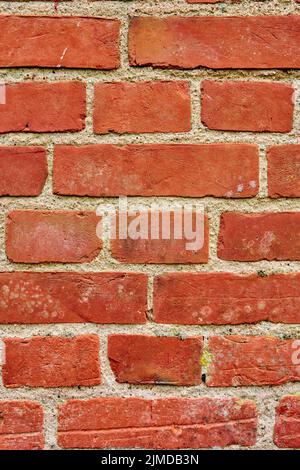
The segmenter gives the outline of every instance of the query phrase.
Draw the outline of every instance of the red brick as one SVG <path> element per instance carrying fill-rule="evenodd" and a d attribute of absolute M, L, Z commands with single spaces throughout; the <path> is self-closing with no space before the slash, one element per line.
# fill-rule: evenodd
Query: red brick
<path fill-rule="evenodd" d="M 129 34 L 129 56 L 131 65 L 146 66 L 188 68 L 195 68 L 201 66 L 218 69 L 243 68 L 265 69 L 272 68 L 300 68 L 300 18 L 296 15 L 288 15 L 286 16 L 270 16 L 218 17 L 213 16 L 191 17 L 181 17 L 177 16 L 160 18 L 146 17 L 136 17 L 131 20 Z"/>
<path fill-rule="evenodd" d="M 190 243 L 182 233 L 183 239 L 175 239 L 174 220 L 174 211 L 170 211 L 170 239 L 162 239 L 162 212 L 158 211 L 153 213 L 149 212 L 139 212 L 137 216 L 143 218 L 148 216 L 148 239 L 133 239 L 129 237 L 125 239 L 119 238 L 120 221 L 121 219 L 122 225 L 126 227 L 126 221 L 123 222 L 123 216 L 125 219 L 126 213 L 120 213 L 117 215 L 116 232 L 117 238 L 111 240 L 111 248 L 112 256 L 121 262 L 142 264 L 144 263 L 157 264 L 204 263 L 208 262 L 209 240 L 209 229 L 207 215 L 203 218 L 201 214 L 197 217 L 195 212 L 192 213 L 193 227 L 199 237 L 199 241 L 203 242 L 203 246 L 196 250 L 186 249 L 191 247 Z M 154 226 L 151 222 L 153 215 L 157 214 L 159 221 L 159 239 L 155 239 L 151 238 L 151 225 Z M 129 213 L 127 215 L 127 229 L 137 220 L 136 216 Z M 198 230 L 196 228 L 196 221 L 198 217 L 199 223 Z M 188 212 L 185 212 L 184 217 L 188 217 Z M 181 210 L 181 218 L 183 218 L 183 213 Z"/>
<path fill-rule="evenodd" d="M 0 401 L 0 450 L 32 450 L 43 449 L 44 445 L 43 426 L 43 411 L 40 405 L 34 402 L 28 401 Z"/>
<path fill-rule="evenodd" d="M 9 212 L 6 227 L 6 250 L 7 256 L 12 262 L 27 263 L 56 262 L 68 262 L 72 263 L 77 262 L 81 263 L 92 261 L 99 253 L 103 244 L 96 234 L 96 227 L 100 219 L 93 211 L 28 211 L 16 210 Z"/>
<path fill-rule="evenodd" d="M 52 336 L 25 338 L 8 338 L 4 339 L 5 345 L 5 362 L 2 369 L 4 387 L 14 388 L 19 387 L 57 387 L 88 386 L 100 384 L 99 344 L 99 338 L 95 335 L 83 335 L 69 338 L 65 337 Z"/>
<path fill-rule="evenodd" d="M 44 67 L 57 67 L 105 69 L 116 69 L 119 65 L 119 21 L 99 18 L 65 17 L 10 16 L 0 16 L 0 67 L 29 67 L 33 66 Z"/>
<path fill-rule="evenodd" d="M 160 337 L 140 335 L 110 335 L 108 341 L 108 355 L 111 367 L 116 377 L 117 382 L 123 382 L 137 384 L 192 385 L 196 385 L 201 383 L 201 371 L 200 360 L 202 352 L 202 346 L 203 338 L 201 337 L 182 339 L 175 337 Z"/>
<path fill-rule="evenodd" d="M 219 258 L 227 260 L 243 261 L 276 260 L 300 260 L 300 212 L 255 213 L 243 214 L 245 213 L 228 212 L 222 214 L 221 221 L 218 244 L 218 254 Z"/>
<path fill-rule="evenodd" d="M 234 197 L 238 198 L 255 196 L 258 192 L 259 176 L 258 150 L 257 146 L 249 144 L 220 144 L 196 145 L 178 144 L 136 145 L 118 146 L 106 144 L 81 146 L 61 145 L 55 146 L 54 171 L 54 193 L 65 195 L 94 196 L 92 197 L 125 195 L 134 196 L 189 196 L 200 197 L 209 195 L 219 197 Z"/>
<path fill-rule="evenodd" d="M 129 448 L 170 449 L 224 447 L 234 444 L 245 446 L 252 446 L 256 440 L 257 416 L 255 403 L 249 400 L 204 398 L 172 398 L 152 400 L 147 400 L 140 398 L 94 398 L 89 400 L 70 400 L 60 406 L 58 434 L 58 444 L 64 448 Z"/>
<path fill-rule="evenodd" d="M 42 192 L 47 176 L 47 160 L 45 148 L 36 146 L 34 147 L 0 147 L 0 172 L 1 176 L 0 185 L 0 196 L 38 196 Z"/>
<path fill-rule="evenodd" d="M 157 81 L 153 82 L 122 82 L 98 83 L 95 85 L 94 108 L 94 132 L 100 134 L 104 134 L 112 132 L 123 133 L 188 132 L 191 128 L 191 111 L 189 87 L 188 82 L 184 81 Z"/>
<path fill-rule="evenodd" d="M 23 272 L 1 272 L 0 277 L 0 323 L 10 324 L 81 323 L 87 322 L 98 323 L 117 323 L 122 324 L 145 323 L 147 308 L 147 275 L 132 273 L 110 273 L 106 272 L 96 273 L 56 272 L 37 273 Z"/>
<path fill-rule="evenodd" d="M 300 448 L 300 396 L 284 396 L 280 401 L 276 409 L 276 418 L 273 438 L 274 442 L 278 447 L 283 448 Z"/>
<path fill-rule="evenodd" d="M 226 336 L 222 337 L 214 336 L 209 338 L 209 352 L 210 362 L 206 382 L 208 386 L 219 387 L 235 386 L 264 385 L 279 385 L 288 382 L 300 381 L 300 372 L 299 365 L 292 365 L 293 346 L 294 340 L 283 340 L 275 337 L 245 336 Z"/>
<path fill-rule="evenodd" d="M 213 81 L 205 80 L 202 84 L 201 109 L 201 117 L 203 124 L 210 129 L 239 131 L 276 132 L 291 132 L 293 124 L 293 96 L 294 90 L 293 86 L 285 84 L 260 82 L 226 81 Z"/>
<path fill-rule="evenodd" d="M 57 82 L 53 83 L 39 82 L 32 82 L 9 84 L 5 84 L 5 104 L 0 104 L 0 133 L 15 132 L 35 132 L 39 133 L 46 132 L 81 131 L 85 126 L 86 100 L 85 83 L 75 82 Z"/>
<path fill-rule="evenodd" d="M 205 325 L 210 324 L 234 324 L 253 323 L 264 321 L 287 323 L 300 323 L 300 299 L 299 294 L 300 274 L 279 274 L 266 276 L 252 275 L 240 275 L 228 273 L 174 273 L 170 274 L 163 274 L 155 278 L 154 285 L 154 318 L 156 322 L 161 323 Z"/>
<path fill-rule="evenodd" d="M 300 197 L 300 145 L 282 145 L 280 146 L 269 147 L 267 152 L 268 164 L 268 195 L 273 198 L 282 197 Z"/>

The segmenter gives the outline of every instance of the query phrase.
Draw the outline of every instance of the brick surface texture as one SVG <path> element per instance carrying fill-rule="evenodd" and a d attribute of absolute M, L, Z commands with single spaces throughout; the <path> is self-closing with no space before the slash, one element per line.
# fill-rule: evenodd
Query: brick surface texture
<path fill-rule="evenodd" d="M 268 450 L 300 449 L 300 0 L 190 0 L 6 1 L 2 2 L 0 22 L 0 450 L 87 449 L 245 449 Z M 189 220 L 192 234 L 183 223 Z"/>

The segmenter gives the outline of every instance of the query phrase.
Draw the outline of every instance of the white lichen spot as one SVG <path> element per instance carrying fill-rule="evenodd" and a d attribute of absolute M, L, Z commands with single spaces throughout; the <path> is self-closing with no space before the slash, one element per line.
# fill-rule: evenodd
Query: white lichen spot
<path fill-rule="evenodd" d="M 212 313 L 212 311 L 211 307 L 207 306 L 205 306 L 200 309 L 200 314 L 203 315 L 208 315 Z"/>
<path fill-rule="evenodd" d="M 118 289 L 118 294 L 122 294 L 124 289 L 124 286 L 123 285 L 119 285 L 117 291 Z"/>
<path fill-rule="evenodd" d="M 263 301 L 259 301 L 261 302 L 258 302 L 257 306 L 259 310 L 264 310 L 266 306 L 266 303 Z"/>
<path fill-rule="evenodd" d="M 271 248 L 273 242 L 276 238 L 273 232 L 267 231 L 263 236 L 260 242 L 259 249 L 260 253 L 264 256 L 266 256 L 269 252 Z"/>
<path fill-rule="evenodd" d="M 6 309 L 10 312 L 12 312 L 16 309 L 25 315 L 35 313 L 40 315 L 42 311 L 46 311 L 50 315 L 53 310 L 60 310 L 60 302 L 57 300 L 52 298 L 52 295 L 42 291 L 41 287 L 29 281 L 21 281 L 12 284 L 2 286 L 0 292 L 1 297 L 0 302 L 1 308 Z"/>
<path fill-rule="evenodd" d="M 88 303 L 93 295 L 94 290 L 93 287 L 87 287 L 81 294 L 78 300 L 79 300 L 80 303 Z"/>

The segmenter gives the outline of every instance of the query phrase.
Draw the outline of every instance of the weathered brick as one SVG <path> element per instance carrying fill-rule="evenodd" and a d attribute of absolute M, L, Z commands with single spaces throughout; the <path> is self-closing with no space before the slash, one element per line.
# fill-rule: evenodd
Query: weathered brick
<path fill-rule="evenodd" d="M 47 167 L 47 160 L 45 148 L 36 146 L 34 147 L 4 147 L 0 147 L 0 173 L 1 177 L 0 182 L 0 196 L 38 196 L 42 191 L 48 174 Z"/>
<path fill-rule="evenodd" d="M 208 386 L 217 387 L 240 386 L 259 385 L 279 385 L 289 382 L 300 381 L 300 367 L 292 363 L 293 348 L 295 340 L 283 340 L 275 337 L 259 336 L 241 336 L 233 335 L 224 337 L 214 336 L 209 338 L 209 354 L 207 378 L 206 382 Z"/>
<path fill-rule="evenodd" d="M 273 198 L 282 197 L 300 197 L 300 145 L 293 145 L 289 144 L 287 145 L 273 146 L 268 148 L 267 152 L 268 164 L 268 195 Z"/>
<path fill-rule="evenodd" d="M 267 414 L 260 416 L 260 428 L 267 431 L 254 448 L 299 448 L 300 420 L 298 395 L 283 397 L 294 392 L 300 379 L 299 298 L 300 224 L 297 199 L 300 195 L 300 144 L 298 130 L 297 71 L 300 67 L 300 2 L 290 0 L 287 13 L 280 2 L 256 0 L 99 1 L 101 17 L 87 15 L 87 6 L 68 1 L 71 17 L 60 0 L 44 3 L 45 13 L 38 6 L 5 2 L 0 21 L 0 119 L 0 199 L 2 210 L 0 268 L 0 391 L 0 450 L 135 448 L 155 449 L 248 448 L 255 444 L 257 423 L 256 403 L 262 402 Z M 126 229 L 116 237 L 108 234 L 115 207 L 119 211 L 116 227 Z M 185 216 L 193 214 L 193 227 L 180 224 L 183 210 Z M 118 196 L 129 196 L 128 206 L 118 201 Z M 171 227 L 167 229 L 168 208 L 172 212 Z M 38 403 L 28 401 L 34 391 Z M 201 216 L 196 229 L 195 210 Z M 43 406 L 48 417 L 43 426 Z M 105 365 L 101 385 L 101 361 Z M 255 401 L 244 400 L 246 394 Z"/>
<path fill-rule="evenodd" d="M 15 132 L 35 132 L 39 133 L 46 132 L 81 131 L 85 126 L 86 104 L 86 88 L 84 83 L 75 82 L 56 82 L 52 83 L 40 82 L 9 83 L 5 85 L 5 103 L 0 105 L 0 133 Z"/>
<path fill-rule="evenodd" d="M 112 256 L 121 262 L 142 264 L 140 263 L 159 264 L 194 263 L 204 263 L 208 262 L 209 243 L 209 229 L 207 216 L 197 215 L 194 211 L 189 217 L 189 213 L 180 211 L 181 221 L 185 216 L 188 223 L 191 218 L 195 235 L 189 241 L 182 230 L 180 234 L 181 239 L 175 237 L 176 233 L 175 226 L 176 217 L 174 211 L 166 212 L 169 223 L 170 230 L 167 238 L 162 238 L 164 235 L 162 229 L 164 214 L 161 211 L 153 212 L 140 212 L 136 215 L 121 213 L 117 214 L 116 227 L 116 238 L 111 239 L 111 248 Z M 135 224 L 139 217 L 141 220 L 148 219 L 148 233 L 145 233 L 146 239 L 141 238 L 135 239 L 129 237 L 129 229 L 131 224 Z M 158 239 L 155 239 L 151 233 L 151 227 L 159 227 Z M 120 230 L 125 227 L 124 231 L 127 238 L 120 238 Z M 190 249 L 195 246 L 197 245 L 197 249 Z M 154 220 L 157 215 L 157 224 Z M 142 232 L 140 236 L 145 236 Z M 152 217 L 154 221 L 152 224 Z"/>
<path fill-rule="evenodd" d="M 227 212 L 222 214 L 218 242 L 218 254 L 219 258 L 226 260 L 246 261 L 273 260 L 300 260 L 300 212 L 254 213 L 245 213 Z"/>
<path fill-rule="evenodd" d="M 224 273 L 173 273 L 156 276 L 154 283 L 154 318 L 157 323 L 178 324 L 234 324 L 253 323 L 264 321 L 287 323 L 300 323 L 300 298 L 299 294 L 300 274 L 279 274 L 266 276 Z"/>
<path fill-rule="evenodd" d="M 201 383 L 201 371 L 200 360 L 202 352 L 202 337 L 197 337 L 182 339 L 175 337 L 157 337 L 141 335 L 110 335 L 108 341 L 108 356 L 110 364 L 118 382 L 124 382 L 136 384 L 157 384 L 180 385 L 196 385 Z"/>
<path fill-rule="evenodd" d="M 92 261 L 99 253 L 102 246 L 102 242 L 98 237 L 96 233 L 97 224 L 100 220 L 93 211 L 29 211 L 15 210 L 8 213 L 6 228 L 6 250 L 7 256 L 12 262 L 27 263 L 58 262 L 82 263 Z"/>
<path fill-rule="evenodd" d="M 0 16 L 0 67 L 57 67 L 105 69 L 116 69 L 119 65 L 119 33 L 120 21 L 98 18 L 70 17 L 48 17 L 26 16 Z"/>
<path fill-rule="evenodd" d="M 152 82 L 122 82 L 98 83 L 95 85 L 94 108 L 93 116 L 95 133 L 104 134 L 111 132 L 124 133 L 186 132 L 191 129 L 191 109 L 189 87 L 188 82 L 184 81 L 156 81 Z"/>
<path fill-rule="evenodd" d="M 5 347 L 5 362 L 2 368 L 3 380 L 5 387 L 13 388 L 20 387 L 57 387 L 88 386 L 100 384 L 99 344 L 99 338 L 95 335 L 82 335 L 69 338 L 65 337 L 51 336 L 25 338 L 8 338 L 4 339 Z"/>
<path fill-rule="evenodd" d="M 40 405 L 31 401 L 0 401 L 0 450 L 32 450 L 43 449 L 44 445 L 43 426 L 43 411 Z"/>
<path fill-rule="evenodd" d="M 226 17 L 207 16 L 197 17 L 183 17 L 177 16 L 160 18 L 156 17 L 136 17 L 131 20 L 129 32 L 129 57 L 131 65 L 142 66 L 189 68 L 195 68 L 201 66 L 218 69 L 242 68 L 246 69 L 291 68 L 300 68 L 300 18 L 296 15 L 288 15 L 286 16 L 248 16 Z"/>
<path fill-rule="evenodd" d="M 204 398 L 172 398 L 152 400 L 147 400 L 140 398 L 94 398 L 89 400 L 70 400 L 59 407 L 58 444 L 64 448 L 129 448 L 170 449 L 220 447 L 224 447 L 235 444 L 243 446 L 250 446 L 256 443 L 257 414 L 255 403 L 249 400 Z"/>
<path fill-rule="evenodd" d="M 110 273 L 106 272 L 96 273 L 61 272 L 41 272 L 37 273 L 27 272 L 1 272 L 0 277 L 0 323 L 7 324 L 84 323 L 84 322 L 129 324 L 134 323 L 145 323 L 147 308 L 147 275 L 132 273 Z"/>
<path fill-rule="evenodd" d="M 269 82 L 223 81 L 214 81 L 206 80 L 202 82 L 201 97 L 201 117 L 203 124 L 210 129 L 239 131 L 274 132 L 291 132 L 293 124 L 293 108 L 294 110 L 293 97 L 294 89 L 291 85 Z"/>
<path fill-rule="evenodd" d="M 274 442 L 278 447 L 283 448 L 300 448 L 300 436 L 299 432 L 300 428 L 300 396 L 284 396 L 280 401 L 276 409 L 276 418 L 273 438 Z"/>
<path fill-rule="evenodd" d="M 258 148 L 254 145 L 248 144 L 219 144 L 197 145 L 178 144 L 138 145 L 117 146 L 106 144 L 81 146 L 61 145 L 55 146 L 53 193 L 64 195 L 94 196 L 92 197 L 125 195 L 132 196 L 189 196 L 200 197 L 209 195 L 219 197 L 234 197 L 238 198 L 255 196 L 258 192 L 259 178 Z"/>

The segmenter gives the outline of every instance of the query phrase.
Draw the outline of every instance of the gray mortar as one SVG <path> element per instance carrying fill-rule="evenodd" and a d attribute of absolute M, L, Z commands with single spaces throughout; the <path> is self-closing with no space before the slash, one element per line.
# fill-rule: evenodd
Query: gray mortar
<path fill-rule="evenodd" d="M 264 262 L 247 263 L 222 261 L 217 258 L 216 247 L 220 213 L 226 210 L 233 210 L 253 212 L 266 210 L 275 211 L 300 211 L 300 200 L 294 199 L 268 200 L 267 194 L 265 146 L 286 143 L 300 143 L 300 71 L 261 70 L 231 71 L 201 69 L 189 71 L 129 67 L 127 57 L 127 16 L 150 15 L 162 16 L 171 15 L 224 15 L 266 15 L 300 13 L 300 5 L 293 0 L 241 0 L 236 3 L 225 2 L 221 4 L 188 4 L 183 0 L 99 1 L 75 0 L 71 2 L 59 2 L 57 13 L 54 8 L 54 2 L 33 3 L 0 2 L 1 14 L 68 16 L 88 16 L 112 18 L 119 18 L 122 23 L 121 47 L 122 55 L 122 67 L 115 71 L 80 70 L 54 69 L 0 69 L 0 81 L 7 82 L 38 80 L 56 81 L 76 79 L 88 83 L 88 115 L 86 129 L 78 133 L 45 134 L 19 133 L 0 135 L 0 145 L 44 145 L 48 151 L 49 176 L 42 195 L 34 198 L 1 198 L 0 263 L 1 271 L 102 271 L 143 272 L 149 274 L 148 308 L 151 319 L 153 277 L 158 274 L 171 271 L 202 272 L 224 271 L 249 273 L 261 270 L 267 273 L 299 272 L 299 262 Z M 5 213 L 12 209 L 95 209 L 101 203 L 117 204 L 117 198 L 62 197 L 51 194 L 51 174 L 54 144 L 116 143 L 120 145 L 131 143 L 148 143 L 153 142 L 203 143 L 212 142 L 251 142 L 260 145 L 260 191 L 258 197 L 252 199 L 186 198 L 128 198 L 134 204 L 142 204 L 146 207 L 155 201 L 162 206 L 175 202 L 203 202 L 210 219 L 210 258 L 208 264 L 196 265 L 123 265 L 112 258 L 107 240 L 102 252 L 96 260 L 87 264 L 54 264 L 32 265 L 10 263 L 6 258 L 4 246 L 4 231 Z M 0 325 L 0 337 L 28 337 L 36 335 L 60 335 L 71 336 L 86 333 L 94 333 L 100 336 L 101 347 L 100 356 L 102 372 L 102 384 L 94 387 L 56 388 L 29 388 L 7 389 L 0 383 L 1 400 L 24 399 L 35 400 L 43 405 L 45 412 L 46 449 L 56 449 L 57 406 L 69 398 L 86 398 L 106 396 L 138 396 L 147 398 L 170 397 L 236 397 L 253 399 L 257 403 L 259 415 L 258 441 L 252 449 L 277 449 L 272 442 L 272 436 L 276 404 L 282 396 L 299 392 L 299 385 L 291 383 L 275 387 L 241 387 L 211 388 L 201 385 L 192 387 L 152 386 L 139 386 L 116 383 L 107 358 L 107 336 L 112 333 L 194 336 L 203 334 L 206 339 L 211 335 L 232 333 L 258 335 L 273 335 L 281 337 L 300 337 L 300 325 L 288 325 L 263 322 L 254 325 L 194 326 L 159 325 L 149 321 L 144 325 L 107 325 L 85 324 L 33 325 Z M 187 133 L 171 134 L 115 135 L 94 135 L 92 130 L 93 84 L 99 81 L 140 80 L 189 80 L 193 99 L 192 130 Z M 200 108 L 199 85 L 204 78 L 277 81 L 294 84 L 297 98 L 293 131 L 288 134 L 233 132 L 221 132 L 208 130 L 199 121 Z M 109 227 L 106 219 L 104 225 L 107 236 Z M 240 449 L 237 445 L 230 449 Z"/>

